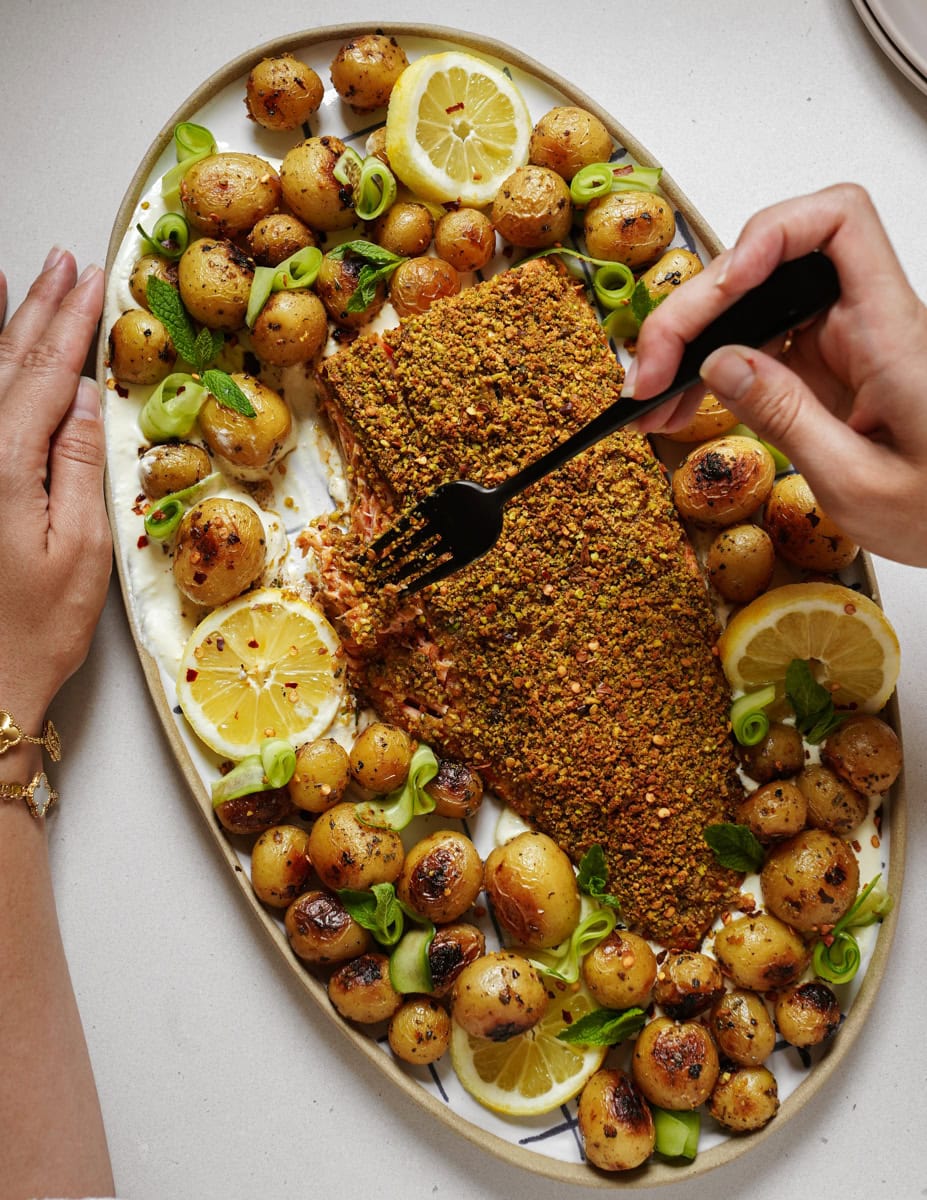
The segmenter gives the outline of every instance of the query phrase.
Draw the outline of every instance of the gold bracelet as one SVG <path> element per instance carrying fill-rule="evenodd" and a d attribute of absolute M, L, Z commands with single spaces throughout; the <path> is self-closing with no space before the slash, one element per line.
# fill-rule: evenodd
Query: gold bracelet
<path fill-rule="evenodd" d="M 61 755 L 60 738 L 54 725 L 49 719 L 44 722 L 41 736 L 35 737 L 25 734 L 8 711 L 0 709 L 0 755 L 24 742 L 43 746 L 53 762 L 59 762 Z"/>
<path fill-rule="evenodd" d="M 13 800 L 20 798 L 24 800 L 32 816 L 37 819 L 44 817 L 58 799 L 58 794 L 51 786 L 44 772 L 37 772 L 28 784 L 0 782 L 0 798 Z"/>

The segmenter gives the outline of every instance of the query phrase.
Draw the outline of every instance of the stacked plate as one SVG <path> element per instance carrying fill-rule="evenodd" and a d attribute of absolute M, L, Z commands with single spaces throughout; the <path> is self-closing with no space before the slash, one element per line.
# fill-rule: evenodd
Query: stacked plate
<path fill-rule="evenodd" d="M 851 0 L 869 32 L 882 50 L 907 79 L 923 92 L 927 93 L 927 7 L 922 0 Z"/>

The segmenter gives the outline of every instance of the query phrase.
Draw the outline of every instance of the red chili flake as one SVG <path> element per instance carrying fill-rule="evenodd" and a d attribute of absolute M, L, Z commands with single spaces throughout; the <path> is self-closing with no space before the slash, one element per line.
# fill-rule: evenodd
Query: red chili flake
<path fill-rule="evenodd" d="M 615 177 L 626 175 L 633 173 L 634 168 L 632 164 L 628 164 L 614 169 L 612 172 Z"/>
<path fill-rule="evenodd" d="M 449 114 L 455 112 L 464 110 L 464 102 L 459 102 L 455 104 L 446 108 L 446 113 Z"/>
<path fill-rule="evenodd" d="M 248 641 L 248 646 L 255 649 L 259 647 L 259 643 L 257 639 L 252 639 Z"/>
<path fill-rule="evenodd" d="M 573 1018 L 572 1013 L 568 1010 L 562 1010 L 561 1014 L 564 1025 L 569 1025 L 573 1023 Z"/>
<path fill-rule="evenodd" d="M 217 650 L 221 652 L 225 649 L 225 639 L 221 636 L 217 636 L 216 642 L 216 646 Z"/>
<path fill-rule="evenodd" d="M 149 543 L 149 539 L 147 535 L 143 534 L 137 540 L 137 548 L 142 549 L 146 547 Z"/>
<path fill-rule="evenodd" d="M 288 681 L 284 683 L 285 687 L 289 688 L 294 689 L 298 687 L 298 683 L 294 681 Z"/>
<path fill-rule="evenodd" d="M 198 671 L 192 668 L 188 668 L 186 672 L 186 681 L 190 683 L 194 682 L 198 676 Z"/>

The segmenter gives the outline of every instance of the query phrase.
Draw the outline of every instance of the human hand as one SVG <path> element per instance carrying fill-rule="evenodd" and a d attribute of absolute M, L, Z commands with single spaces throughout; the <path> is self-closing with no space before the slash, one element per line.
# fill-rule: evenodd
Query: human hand
<path fill-rule="evenodd" d="M 873 552 L 910 564 L 927 565 L 927 406 L 923 399 L 923 379 L 927 377 L 927 309 L 910 287 L 867 192 L 855 185 L 843 184 L 766 208 L 748 221 L 734 246 L 673 294 L 644 321 L 638 342 L 636 364 L 625 386 L 639 400 L 656 394 L 671 381 L 685 344 L 746 291 L 762 282 L 778 264 L 819 248 L 832 259 L 840 277 L 842 296 L 828 312 L 796 333 L 783 359 L 745 347 L 726 347 L 708 356 L 700 372 L 705 385 L 746 424 L 785 453 L 805 476 L 822 508 L 849 536 Z M 636 425 L 643 432 L 679 429 L 691 419 L 705 389 L 697 389 L 641 418 Z"/>
<path fill-rule="evenodd" d="M 80 374 L 102 310 L 104 277 L 98 267 L 88 268 L 79 279 L 72 254 L 54 249 L 23 302 L 0 335 L 0 623 L 0 708 L 8 709 L 25 733 L 38 734 L 51 698 L 85 659 L 105 598 L 111 563 L 111 543 L 103 496 L 104 440 L 98 385 Z M 0 272 L 0 321 L 6 308 L 7 283 Z"/>

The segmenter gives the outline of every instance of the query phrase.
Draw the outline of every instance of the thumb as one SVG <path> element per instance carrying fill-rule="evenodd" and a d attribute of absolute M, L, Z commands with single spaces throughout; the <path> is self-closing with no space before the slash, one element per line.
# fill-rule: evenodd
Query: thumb
<path fill-rule="evenodd" d="M 800 377 L 779 360 L 757 350 L 741 346 L 726 346 L 712 353 L 703 363 L 700 374 L 707 387 L 761 437 L 775 446 L 803 471 L 816 493 L 815 483 L 840 477 L 842 470 L 856 468 L 862 444 L 868 448 L 870 444 L 829 411 Z M 831 490 L 824 481 L 823 492 Z"/>

